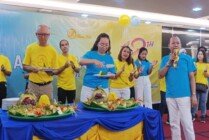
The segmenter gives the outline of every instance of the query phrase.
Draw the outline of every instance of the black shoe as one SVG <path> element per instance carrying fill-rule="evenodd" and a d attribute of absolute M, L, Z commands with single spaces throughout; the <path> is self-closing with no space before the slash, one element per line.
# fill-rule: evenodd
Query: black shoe
<path fill-rule="evenodd" d="M 206 117 L 205 116 L 201 116 L 201 123 L 206 123 Z"/>

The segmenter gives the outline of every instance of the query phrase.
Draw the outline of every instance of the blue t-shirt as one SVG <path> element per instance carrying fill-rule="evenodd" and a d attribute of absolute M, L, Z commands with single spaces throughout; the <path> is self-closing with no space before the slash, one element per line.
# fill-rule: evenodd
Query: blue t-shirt
<path fill-rule="evenodd" d="M 149 61 L 143 60 L 137 60 L 139 59 L 135 60 L 135 63 L 134 61 L 136 68 L 141 67 L 142 69 L 142 74 L 141 72 L 140 76 L 145 76 L 149 75 L 149 71 L 151 67 L 151 63 Z"/>
<path fill-rule="evenodd" d="M 189 97 L 190 97 L 191 93 L 190 85 L 190 81 L 189 74 L 192 72 L 196 71 L 196 68 L 191 57 L 189 55 L 179 54 L 179 60 L 176 68 L 172 67 L 171 66 L 165 76 L 166 82 L 166 97 L 170 98 Z M 162 57 L 162 63 L 161 61 L 160 69 L 162 69 L 167 63 L 169 61 L 170 55 L 169 55 Z"/>
<path fill-rule="evenodd" d="M 102 68 L 98 68 L 96 65 L 92 64 L 88 64 L 86 67 L 86 72 L 83 81 L 83 85 L 92 88 L 100 87 L 103 88 L 108 88 L 109 83 L 109 79 L 107 78 L 101 78 L 94 75 L 97 74 L 101 71 L 105 73 L 112 72 L 110 73 L 114 73 L 116 72 L 115 69 L 113 58 L 112 59 L 111 55 L 107 54 L 102 55 L 100 54 L 96 51 L 89 51 L 82 57 L 85 59 L 95 59 L 103 63 L 103 67 Z"/>

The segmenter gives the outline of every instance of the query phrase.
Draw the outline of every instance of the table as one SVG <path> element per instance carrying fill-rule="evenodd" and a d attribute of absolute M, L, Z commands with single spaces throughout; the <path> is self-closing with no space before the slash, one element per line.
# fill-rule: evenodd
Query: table
<path fill-rule="evenodd" d="M 151 140 L 153 139 L 158 140 L 164 140 L 164 135 L 163 130 L 160 113 L 158 111 L 146 108 L 140 107 L 132 110 L 120 112 L 109 112 L 93 111 L 84 109 L 81 103 L 79 103 L 78 106 L 79 109 L 76 114 L 62 119 L 57 120 L 34 122 L 15 121 L 9 118 L 7 112 L 0 110 L 0 118 L 1 118 L 0 122 L 1 126 L 0 131 L 0 136 L 2 140 L 30 140 L 35 135 L 40 138 L 53 140 L 54 139 L 65 140 L 69 140 L 73 139 L 78 138 L 87 132 L 89 129 L 98 124 L 106 129 L 114 132 L 126 130 L 133 127 L 143 121 L 144 129 L 144 140 Z"/>

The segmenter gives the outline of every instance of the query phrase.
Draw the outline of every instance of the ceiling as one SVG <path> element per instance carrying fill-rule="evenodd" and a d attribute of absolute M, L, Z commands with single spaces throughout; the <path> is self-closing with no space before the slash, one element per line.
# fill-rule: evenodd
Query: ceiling
<path fill-rule="evenodd" d="M 209 20 L 209 7 L 208 9 L 207 7 L 209 4 L 209 0 L 45 0 L 48 1 L 55 1 L 71 3 L 80 3 L 84 5 L 89 4 L 94 5 L 98 5 L 112 7 L 128 9 L 139 11 L 143 11 L 148 12 L 161 14 L 179 16 L 183 17 L 196 18 L 201 18 Z M 13 10 L 23 10 L 39 12 L 55 14 L 58 14 L 72 16 L 80 16 L 80 13 L 66 11 L 62 9 L 53 9 L 53 10 L 45 8 L 38 7 L 34 6 L 30 7 L 19 5 L 8 4 L 4 4 L 4 1 L 8 1 L 6 0 L 0 0 L 0 9 Z M 183 21 L 187 21 L 187 24 L 183 23 L 179 24 L 178 21 L 182 21 L 183 20 L 176 20 L 176 17 L 172 17 L 171 20 L 173 22 L 169 22 L 159 21 L 153 20 L 152 24 L 159 24 L 165 26 L 171 27 L 188 28 L 199 29 L 205 25 L 207 25 L 205 29 L 205 30 L 209 30 L 209 21 L 207 22 L 202 26 L 202 24 L 197 26 L 194 26 L 189 23 L 195 24 L 199 22 L 198 21 L 194 23 L 192 19 L 192 21 L 187 19 L 188 18 L 183 18 L 184 20 Z M 107 19 L 116 18 L 113 16 L 107 16 L 99 15 L 99 16 L 97 14 L 89 16 L 92 18 L 102 18 Z M 193 8 L 198 6 L 201 7 L 203 11 L 196 12 L 192 11 Z M 144 20 L 144 22 L 146 18 L 152 18 L 156 17 L 152 14 L 154 16 L 145 16 Z M 139 18 L 142 15 L 138 14 Z M 115 15 L 111 13 L 110 11 L 110 15 Z M 41 0 L 37 0 L 35 1 L 39 1 Z M 23 0 L 18 0 L 21 1 Z M 29 0 L 32 1 L 34 0 Z M 85 8 L 84 11 L 86 10 Z"/>
<path fill-rule="evenodd" d="M 207 17 L 209 14 L 209 10 L 208 6 L 209 4 L 209 0 L 79 0 L 78 4 L 79 3 L 93 4 L 107 6 L 122 8 L 137 10 L 141 11 L 145 11 L 149 12 L 165 14 L 172 15 L 187 17 L 194 18 L 198 18 Z M 202 8 L 202 11 L 196 12 L 192 11 L 193 8 L 199 6 Z M 70 1 L 68 0 L 62 0 L 65 1 Z"/>

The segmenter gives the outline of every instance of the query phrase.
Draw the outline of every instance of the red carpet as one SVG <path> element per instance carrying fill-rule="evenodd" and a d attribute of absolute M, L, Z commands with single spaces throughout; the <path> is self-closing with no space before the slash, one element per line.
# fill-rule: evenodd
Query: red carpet
<path fill-rule="evenodd" d="M 200 117 L 195 120 L 194 123 L 195 134 L 196 140 L 209 140 L 209 118 L 207 115 L 206 122 L 207 123 L 201 123 L 200 121 Z M 164 133 L 165 137 L 166 140 L 171 140 L 171 135 L 170 126 L 164 122 L 166 122 L 166 119 L 167 115 L 164 115 L 163 118 Z M 181 127 L 182 133 L 182 140 L 185 140 L 184 137 L 182 128 Z M 209 114 L 209 111 L 207 111 L 207 114 Z M 200 112 L 199 113 L 200 115 Z"/>

